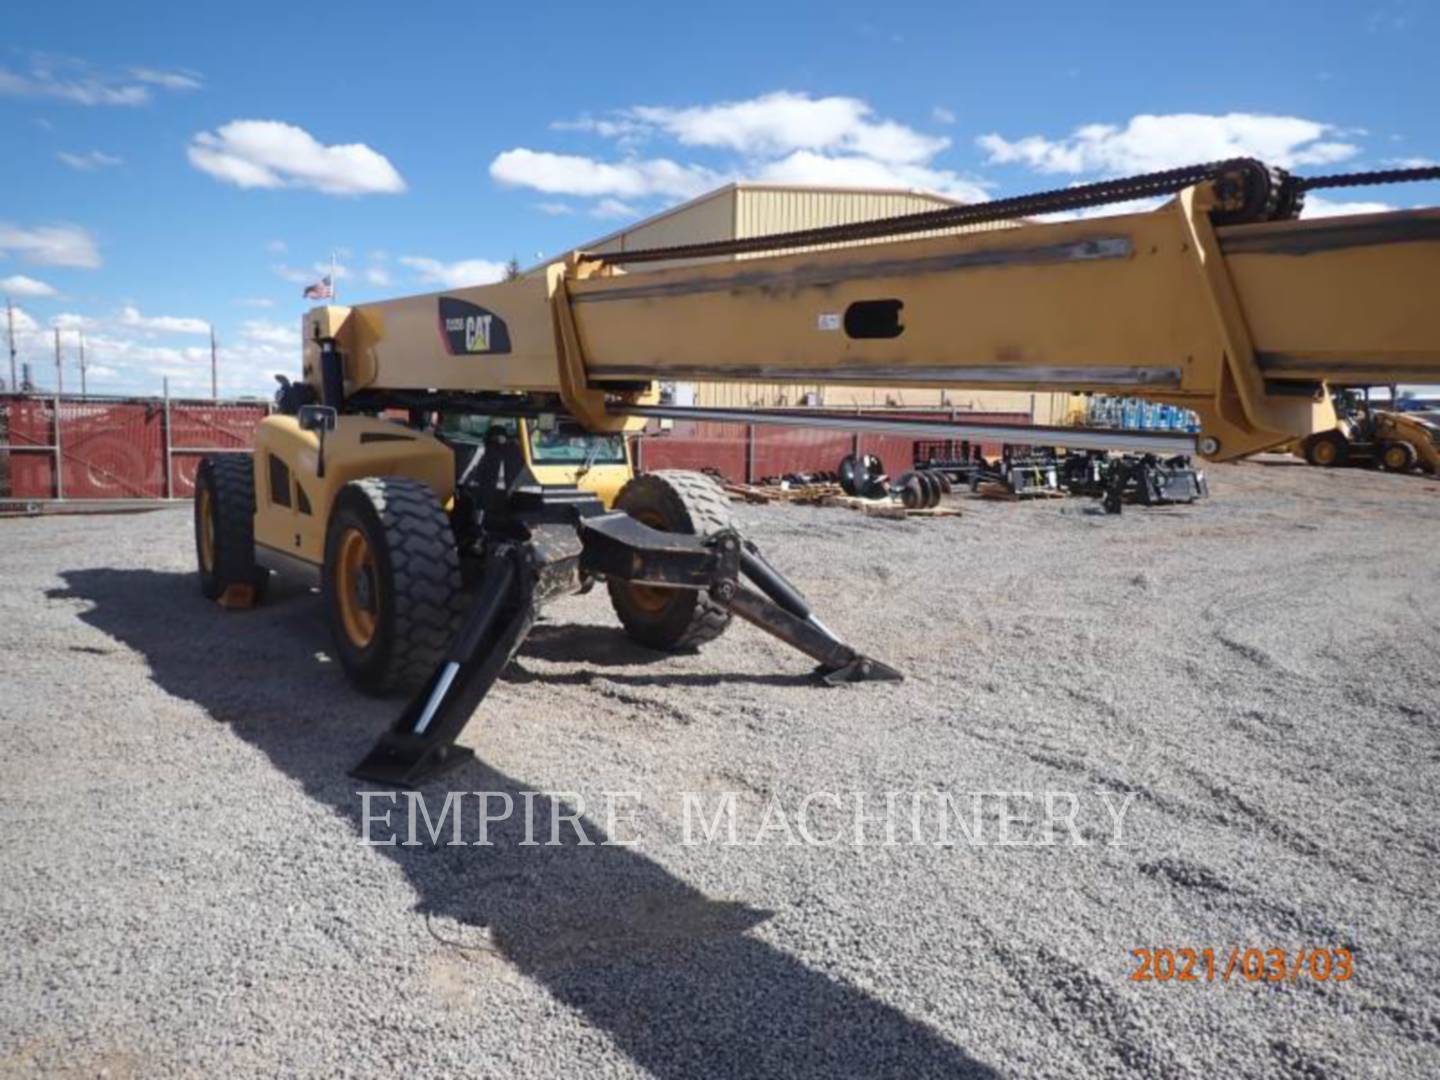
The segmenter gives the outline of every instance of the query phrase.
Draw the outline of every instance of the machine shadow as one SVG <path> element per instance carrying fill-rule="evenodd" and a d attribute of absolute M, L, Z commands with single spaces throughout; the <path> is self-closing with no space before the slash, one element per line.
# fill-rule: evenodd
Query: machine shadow
<path fill-rule="evenodd" d="M 538 682 L 555 684 L 584 685 L 596 678 L 598 673 L 589 670 L 562 674 L 538 671 L 525 667 L 521 661 L 526 658 L 554 662 L 568 662 L 583 654 L 587 666 L 609 669 L 662 666 L 671 654 L 646 647 L 634 641 L 621 628 L 574 623 L 553 623 L 542 621 L 536 624 L 502 678 L 510 682 Z M 652 674 L 623 674 L 606 669 L 602 677 L 607 681 L 636 686 L 712 686 L 736 683 L 775 686 L 792 686 L 818 682 L 811 670 L 789 673 L 683 673 L 663 670 Z M 796 660 L 803 665 L 804 659 L 797 655 Z"/>
<path fill-rule="evenodd" d="M 492 815 L 509 797 L 517 812 L 488 826 L 489 846 L 477 846 L 480 799 L 465 798 L 461 836 L 470 846 L 433 846 L 420 825 L 421 844 L 370 847 L 405 871 L 440 950 L 469 965 L 476 982 L 494 978 L 497 955 L 600 1028 L 637 1064 L 659 1077 L 872 1076 L 994 1077 L 999 1074 L 930 1027 L 866 993 L 823 974 L 748 932 L 773 914 L 734 900 L 708 898 L 635 847 L 603 845 L 604 833 L 589 817 L 582 819 L 589 847 L 565 824 L 559 846 L 548 846 L 553 820 L 548 798 L 538 796 L 527 809 L 524 782 L 478 762 L 426 788 L 427 804 L 437 817 L 446 791 L 488 792 Z M 84 602 L 76 617 L 145 656 L 156 684 L 173 696 L 194 702 L 261 751 L 314 800 L 363 833 L 361 790 L 374 788 L 345 774 L 389 723 L 399 704 L 360 697 L 317 649 L 325 640 L 317 604 L 283 603 L 227 615 L 200 597 L 191 574 L 91 568 L 68 572 L 49 598 Z M 407 838 L 403 797 L 391 819 L 398 841 Z M 372 839 L 390 836 L 383 825 L 372 825 Z M 372 814 L 391 808 L 388 799 L 375 800 Z"/>

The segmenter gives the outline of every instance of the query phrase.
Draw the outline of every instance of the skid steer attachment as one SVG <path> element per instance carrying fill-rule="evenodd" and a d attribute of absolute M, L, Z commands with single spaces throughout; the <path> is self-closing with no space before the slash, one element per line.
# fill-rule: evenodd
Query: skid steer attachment
<path fill-rule="evenodd" d="M 617 581 L 656 588 L 694 590 L 816 660 L 815 676 L 828 684 L 903 678 L 894 668 L 856 652 L 821 623 L 799 591 L 732 527 L 704 536 L 659 531 L 622 512 L 606 512 L 596 497 L 573 489 L 541 488 L 522 472 L 497 522 L 495 507 L 488 511 L 485 536 L 503 535 L 507 539 L 483 541 L 481 585 L 447 657 L 385 735 L 351 773 L 357 778 L 411 788 L 474 757 L 455 741 L 527 635 L 545 601 L 584 588 L 596 580 Z"/>

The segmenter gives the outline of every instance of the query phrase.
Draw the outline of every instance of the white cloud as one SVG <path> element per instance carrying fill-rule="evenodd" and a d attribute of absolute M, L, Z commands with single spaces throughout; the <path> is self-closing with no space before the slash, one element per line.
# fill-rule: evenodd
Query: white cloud
<path fill-rule="evenodd" d="M 202 319 L 190 317 L 162 316 L 144 316 L 136 307 L 127 305 L 120 311 L 119 322 L 122 326 L 158 333 L 183 334 L 210 334 L 210 324 Z"/>
<path fill-rule="evenodd" d="M 591 210 L 592 216 L 603 219 L 622 218 L 634 219 L 640 217 L 640 211 L 622 201 L 612 198 L 606 198 L 599 201 Z"/>
<path fill-rule="evenodd" d="M 965 202 L 984 202 L 990 196 L 980 182 L 964 178 L 951 171 L 931 168 L 926 166 L 886 162 L 859 156 L 829 156 L 807 151 L 796 151 L 784 159 L 767 164 L 760 168 L 755 178 L 763 182 L 820 186 L 914 188 L 938 192 Z"/>
<path fill-rule="evenodd" d="M 501 184 L 528 187 L 545 193 L 597 197 L 638 198 L 655 195 L 683 198 L 693 197 L 724 182 L 719 174 L 700 166 L 682 165 L 667 159 L 629 160 L 617 163 L 606 163 L 587 157 L 516 148 L 500 153 L 490 164 L 490 175 Z"/>
<path fill-rule="evenodd" d="M 123 164 L 123 158 L 97 150 L 91 150 L 83 153 L 75 153 L 63 151 L 57 153 L 57 159 L 71 168 L 81 171 L 92 171 L 102 168 L 118 166 Z"/>
<path fill-rule="evenodd" d="M 15 305 L 13 312 L 15 329 L 17 334 L 33 334 L 39 332 L 39 323 L 24 309 Z"/>
<path fill-rule="evenodd" d="M 47 62 L 38 60 L 33 63 L 28 75 L 0 67 L 0 96 L 55 99 L 88 106 L 138 106 L 150 101 L 150 91 L 144 85 L 120 82 L 111 77 L 98 74 L 82 64 L 63 64 L 58 71 Z"/>
<path fill-rule="evenodd" d="M 574 208 L 565 203 L 555 202 L 542 202 L 535 204 L 535 208 L 546 215 L 553 216 L 560 216 L 569 215 L 574 213 Z"/>
<path fill-rule="evenodd" d="M 680 146 L 728 153 L 733 159 L 714 167 L 658 155 L 643 157 L 632 154 L 616 161 L 519 147 L 500 153 L 491 164 L 491 176 L 502 184 L 527 187 L 550 194 L 596 199 L 590 213 L 603 217 L 636 216 L 628 200 L 691 198 L 728 182 L 743 179 L 840 187 L 923 188 L 971 202 L 987 198 L 984 185 L 934 163 L 951 141 L 878 116 L 866 101 L 842 96 L 818 97 L 781 90 L 750 99 L 682 107 L 638 106 L 617 111 L 607 119 L 583 118 L 550 125 L 555 130 L 578 131 L 615 139 L 628 151 L 642 141 L 667 139 Z M 565 203 L 542 203 L 539 210 L 556 214 L 570 211 Z M 936 119 L 954 121 L 954 115 L 941 110 Z"/>
<path fill-rule="evenodd" d="M 240 306 L 261 309 L 267 309 L 274 307 L 274 300 L 269 298 L 240 298 L 234 302 Z"/>
<path fill-rule="evenodd" d="M 99 392 L 160 393 L 163 379 L 169 378 L 171 395 L 210 395 L 210 350 L 208 342 L 180 347 L 129 332 L 118 320 L 67 314 L 51 321 L 62 329 L 67 386 L 78 385 L 73 331 L 84 329 L 90 389 Z M 247 322 L 231 341 L 221 336 L 218 352 L 219 387 L 222 395 L 257 394 L 266 396 L 273 387 L 273 374 L 278 371 L 294 376 L 299 368 L 300 339 L 298 324 L 281 333 L 284 328 L 265 323 L 254 326 Z M 22 360 L 29 361 L 39 384 L 54 386 L 53 329 L 37 327 L 34 320 L 16 308 L 17 338 Z"/>
<path fill-rule="evenodd" d="M 283 253 L 287 251 L 287 245 L 285 241 L 277 239 L 269 241 L 266 245 L 266 251 L 273 253 Z"/>
<path fill-rule="evenodd" d="M 310 270 L 297 268 L 284 264 L 278 264 L 272 267 L 272 271 L 279 277 L 294 284 L 307 285 L 316 280 L 316 274 Z"/>
<path fill-rule="evenodd" d="M 1425 157 L 1403 157 L 1386 159 L 1383 163 L 1386 168 L 1405 169 L 1416 169 L 1433 167 L 1440 163 L 1433 159 Z"/>
<path fill-rule="evenodd" d="M 157 86 L 170 91 L 192 91 L 201 89 L 203 84 L 200 76 L 194 72 L 178 71 L 173 72 L 143 67 L 130 68 L 130 76 L 139 82 Z"/>
<path fill-rule="evenodd" d="M 364 279 L 366 283 L 377 287 L 389 287 L 392 283 L 392 277 L 386 268 L 379 266 L 369 266 L 364 272 Z"/>
<path fill-rule="evenodd" d="M 891 162 L 925 162 L 949 145 L 948 138 L 926 135 L 892 120 L 876 120 L 870 106 L 859 99 L 835 96 L 822 98 L 782 91 L 747 100 L 681 108 L 641 106 L 626 110 L 627 117 L 661 130 L 684 145 L 728 149 L 750 157 L 782 155 L 796 150 L 828 151 L 859 154 Z"/>
<path fill-rule="evenodd" d="M 1329 199 L 1310 192 L 1306 194 L 1306 200 L 1301 216 L 1306 219 L 1383 212 L 1397 209 L 1393 205 L 1378 201 L 1342 201 Z"/>
<path fill-rule="evenodd" d="M 57 295 L 54 287 L 43 281 L 19 274 L 0 279 L 0 292 L 23 297 L 45 297 Z"/>
<path fill-rule="evenodd" d="M 946 125 L 952 125 L 958 122 L 958 116 L 950 109 L 944 106 L 936 105 L 931 109 L 931 117 L 934 122 Z"/>
<path fill-rule="evenodd" d="M 622 116 L 610 119 L 597 119 L 588 115 L 584 115 L 574 121 L 553 121 L 548 125 L 551 130 L 560 131 L 574 131 L 595 134 L 605 138 L 612 138 L 631 143 L 641 141 L 650 134 L 651 130 L 647 124 Z"/>
<path fill-rule="evenodd" d="M 403 192 L 407 188 L 402 177 L 386 157 L 363 143 L 325 146 L 301 127 L 277 121 L 263 120 L 236 120 L 221 126 L 214 132 L 199 132 L 193 138 L 186 153 L 193 166 L 220 180 L 244 188 L 310 188 L 327 194 L 348 195 Z"/>
<path fill-rule="evenodd" d="M 272 267 L 272 271 L 283 279 L 294 284 L 309 285 L 332 273 L 332 264 L 327 261 L 317 261 L 308 268 L 299 268 L 284 264 L 278 264 Z M 337 281 L 350 277 L 350 269 L 341 263 L 333 267 L 334 277 Z"/>
<path fill-rule="evenodd" d="M 1207 161 L 1252 155 L 1279 167 L 1332 164 L 1355 156 L 1359 147 L 1342 140 L 1345 134 L 1333 125 L 1296 117 L 1234 113 L 1222 115 L 1182 114 L 1133 116 L 1125 125 L 1093 124 L 1082 126 L 1067 137 L 1053 140 L 1036 134 L 1011 141 L 993 132 L 976 139 L 991 164 L 1020 164 L 1044 173 L 1092 173 L 1115 174 L 1142 173 Z"/>
<path fill-rule="evenodd" d="M 247 320 L 242 325 L 241 333 L 248 340 L 281 348 L 292 348 L 297 346 L 299 341 L 299 326 L 289 326 L 263 320 Z"/>
<path fill-rule="evenodd" d="M 506 270 L 506 264 L 482 259 L 473 259 L 447 263 L 432 258 L 416 256 L 402 256 L 398 262 L 416 271 L 421 282 L 451 288 L 487 284 L 503 280 Z"/>
<path fill-rule="evenodd" d="M 0 254 L 14 254 L 35 264 L 96 269 L 102 264 L 96 243 L 88 231 L 79 226 L 67 224 L 24 228 L 0 221 Z"/>

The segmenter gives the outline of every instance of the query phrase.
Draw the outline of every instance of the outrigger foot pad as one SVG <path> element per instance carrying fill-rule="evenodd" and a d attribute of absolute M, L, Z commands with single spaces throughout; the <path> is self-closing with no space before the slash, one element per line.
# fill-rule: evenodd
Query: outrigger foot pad
<path fill-rule="evenodd" d="M 354 778 L 412 790 L 424 782 L 475 760 L 474 750 L 455 744 L 437 744 L 423 737 L 388 732 L 350 772 Z"/>
<path fill-rule="evenodd" d="M 842 685 L 847 683 L 873 681 L 903 681 L 904 675 L 896 669 L 884 663 L 865 656 L 856 656 L 853 660 L 836 668 L 828 668 L 823 664 L 814 669 L 819 680 L 829 685 Z"/>

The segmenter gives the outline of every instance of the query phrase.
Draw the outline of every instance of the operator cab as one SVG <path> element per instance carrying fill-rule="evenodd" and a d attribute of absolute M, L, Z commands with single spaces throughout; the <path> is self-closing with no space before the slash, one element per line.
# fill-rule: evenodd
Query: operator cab
<path fill-rule="evenodd" d="M 623 434 L 598 434 L 585 431 L 572 417 L 545 415 L 538 418 L 507 417 L 472 414 L 445 414 L 436 434 L 456 448 L 457 476 L 466 472 L 475 454 L 484 452 L 487 442 L 515 447 L 538 481 L 544 486 L 575 486 L 594 493 L 608 510 L 623 486 L 632 477 L 626 443 Z"/>

